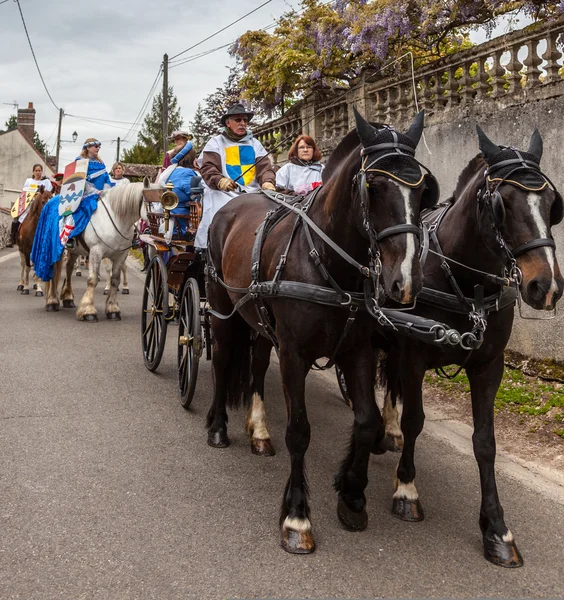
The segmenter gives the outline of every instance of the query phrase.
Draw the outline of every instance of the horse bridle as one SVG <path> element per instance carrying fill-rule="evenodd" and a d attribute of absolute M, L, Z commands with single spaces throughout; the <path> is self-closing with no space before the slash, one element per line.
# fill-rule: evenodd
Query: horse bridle
<path fill-rule="evenodd" d="M 488 167 L 485 174 L 484 186 L 479 190 L 477 198 L 477 213 L 479 213 L 481 201 L 491 216 L 493 230 L 497 241 L 506 254 L 510 265 L 508 271 L 509 277 L 519 284 L 522 278 L 520 270 L 516 264 L 516 258 L 532 250 L 543 247 L 556 248 L 556 244 L 552 238 L 537 238 L 526 242 L 511 250 L 504 237 L 499 227 L 504 223 L 496 218 L 496 205 L 503 207 L 503 200 L 499 188 L 504 184 L 517 185 L 525 190 L 534 191 L 539 190 L 530 190 L 523 184 L 509 179 L 514 173 L 525 170 L 532 170 L 545 180 L 545 186 L 549 185 L 557 197 L 557 201 L 561 201 L 560 195 L 550 178 L 541 171 L 538 164 L 524 158 L 518 150 L 511 148 L 516 154 L 517 158 L 505 160 Z M 490 191 L 491 175 L 499 170 L 515 165 L 508 173 L 495 183 L 495 187 Z"/>

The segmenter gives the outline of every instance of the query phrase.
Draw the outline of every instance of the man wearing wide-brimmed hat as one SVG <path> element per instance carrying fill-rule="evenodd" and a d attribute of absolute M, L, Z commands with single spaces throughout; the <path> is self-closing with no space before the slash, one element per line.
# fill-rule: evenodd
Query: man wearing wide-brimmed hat
<path fill-rule="evenodd" d="M 204 196 L 204 210 L 201 223 L 196 236 L 195 245 L 202 248 L 207 246 L 207 232 L 215 213 L 240 192 L 256 192 L 262 189 L 274 191 L 276 177 L 266 151 L 260 142 L 253 137 L 248 125 L 254 114 L 246 109 L 241 103 L 234 103 L 220 119 L 223 128 L 222 133 L 210 139 L 204 148 L 201 157 L 201 174 L 208 188 Z"/>

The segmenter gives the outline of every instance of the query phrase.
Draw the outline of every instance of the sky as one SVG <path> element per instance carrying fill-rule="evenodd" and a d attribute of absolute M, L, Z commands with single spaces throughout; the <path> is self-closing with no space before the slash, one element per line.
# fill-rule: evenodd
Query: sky
<path fill-rule="evenodd" d="M 122 152 L 136 142 L 138 129 L 131 129 L 153 83 L 165 52 L 171 57 L 206 38 L 261 5 L 266 0 L 209 0 L 198 2 L 187 0 L 117 0 L 72 0 L 19 0 L 36 57 L 47 88 L 56 106 L 64 109 L 66 115 L 62 125 L 60 170 L 78 156 L 85 138 L 94 137 L 102 141 L 101 156 L 108 166 L 116 159 L 116 137 L 122 138 Z M 46 93 L 34 62 L 15 0 L 0 1 L 0 128 L 15 111 L 14 102 L 24 109 L 32 101 L 36 110 L 36 130 L 54 155 L 58 112 Z M 198 104 L 225 81 L 231 60 L 226 49 L 169 69 L 169 84 L 173 85 L 186 126 L 192 119 Z M 234 41 L 247 30 L 256 30 L 271 24 L 290 8 L 299 6 L 299 0 L 271 0 L 266 5 L 230 28 L 179 57 L 178 61 Z M 493 35 L 503 34 L 509 25 L 503 21 Z M 479 33 L 471 35 L 475 42 L 484 41 L 486 35 Z M 90 119 L 122 122 L 94 123 Z M 77 143 L 71 142 L 74 130 L 78 135 Z"/>

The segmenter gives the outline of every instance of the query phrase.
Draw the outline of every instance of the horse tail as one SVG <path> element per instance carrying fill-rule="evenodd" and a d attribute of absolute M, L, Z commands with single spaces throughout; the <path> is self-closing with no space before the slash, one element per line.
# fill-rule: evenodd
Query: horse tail
<path fill-rule="evenodd" d="M 383 350 L 379 349 L 375 351 L 377 367 L 377 378 L 378 386 L 386 390 L 386 395 L 389 393 L 393 408 L 399 399 L 401 402 L 401 381 L 399 375 L 399 363 L 394 353 L 391 355 Z"/>
<path fill-rule="evenodd" d="M 226 406 L 231 409 L 237 409 L 241 406 L 246 407 L 250 405 L 251 392 L 251 375 L 252 355 L 254 343 L 254 335 L 252 329 L 241 319 L 242 323 L 242 327 L 238 328 L 239 332 L 236 343 L 232 344 L 231 349 L 231 354 L 232 358 L 228 366 L 226 375 L 227 383 Z"/>

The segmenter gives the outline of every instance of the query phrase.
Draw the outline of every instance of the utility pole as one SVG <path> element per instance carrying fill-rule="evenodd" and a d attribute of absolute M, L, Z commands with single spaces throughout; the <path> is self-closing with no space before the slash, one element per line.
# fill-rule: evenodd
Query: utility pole
<path fill-rule="evenodd" d="M 62 121 L 64 113 L 62 107 L 59 111 L 58 132 L 57 136 L 56 153 L 56 170 L 58 173 L 59 169 L 59 161 L 61 141 L 61 133 Z"/>
<path fill-rule="evenodd" d="M 163 108 L 163 152 L 166 153 L 168 149 L 168 54 L 164 54 L 163 59 L 163 102 L 162 100 Z"/>
<path fill-rule="evenodd" d="M 120 137 L 118 137 L 117 140 L 117 157 L 116 162 L 119 162 L 120 160 Z"/>

